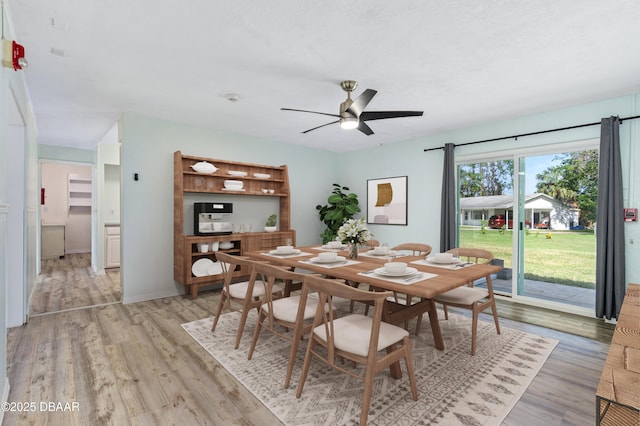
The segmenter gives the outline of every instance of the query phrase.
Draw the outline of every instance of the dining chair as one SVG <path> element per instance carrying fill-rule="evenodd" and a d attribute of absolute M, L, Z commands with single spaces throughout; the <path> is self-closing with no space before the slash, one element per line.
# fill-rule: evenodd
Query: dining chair
<path fill-rule="evenodd" d="M 288 388 L 293 370 L 299 343 L 303 336 L 309 333 L 318 302 L 316 297 L 307 297 L 309 293 L 299 294 L 274 300 L 270 291 L 276 281 L 297 280 L 303 281 L 304 277 L 308 275 L 293 272 L 289 269 L 267 264 L 257 264 L 253 266 L 255 272 L 265 280 L 266 290 L 260 306 L 258 319 L 251 344 L 248 353 L 247 358 L 251 360 L 262 329 L 266 329 L 275 335 L 291 341 L 291 346 L 284 387 Z M 282 332 L 279 327 L 285 328 Z M 288 332 L 293 329 L 293 333 Z"/>
<path fill-rule="evenodd" d="M 417 243 L 405 243 L 395 246 L 390 250 L 397 251 L 411 251 L 413 256 L 426 256 L 430 254 L 432 250 L 431 246 L 427 244 Z"/>
<path fill-rule="evenodd" d="M 371 239 L 364 243 L 364 245 L 365 247 L 370 248 L 374 248 L 380 246 L 380 241 L 375 239 Z"/>
<path fill-rule="evenodd" d="M 417 401 L 418 395 L 411 350 L 411 345 L 408 332 L 402 328 L 382 321 L 383 305 L 391 292 L 372 292 L 359 289 L 317 276 L 306 276 L 303 283 L 302 297 L 311 292 L 318 292 L 318 303 L 306 351 L 296 396 L 300 398 L 309 372 L 312 356 L 341 372 L 364 381 L 364 387 L 361 406 L 360 425 L 366 425 L 373 389 L 374 379 L 377 373 L 404 359 L 413 399 Z M 373 318 L 360 314 L 350 314 L 337 318 L 333 309 L 322 309 L 323 305 L 333 303 L 334 297 L 339 298 L 364 300 L 373 303 L 374 309 Z M 364 372 L 360 374 L 356 369 L 345 367 L 344 359 L 364 365 Z M 380 351 L 386 351 L 379 356 Z"/>
<path fill-rule="evenodd" d="M 448 319 L 448 311 L 447 307 L 451 306 L 468 309 L 472 310 L 472 332 L 471 355 L 475 355 L 478 318 L 480 313 L 491 307 L 497 334 L 500 334 L 500 328 L 499 323 L 492 285 L 491 277 L 487 275 L 486 280 L 487 288 L 474 287 L 474 281 L 468 282 L 466 286 L 459 287 L 444 293 L 435 298 L 435 302 L 442 304 L 444 309 L 445 319 Z M 455 248 L 448 251 L 468 262 L 482 264 L 491 262 L 493 258 L 493 254 L 488 250 L 473 248 Z"/>
<path fill-rule="evenodd" d="M 240 322 L 238 327 L 234 349 L 238 348 L 241 340 L 249 311 L 254 308 L 258 311 L 261 304 L 261 299 L 265 292 L 265 286 L 263 280 L 256 280 L 257 276 L 253 271 L 253 265 L 263 262 L 257 262 L 244 257 L 232 255 L 221 252 L 216 252 L 216 260 L 222 264 L 224 278 L 224 282 L 211 331 L 214 332 L 221 314 L 226 305 L 228 310 L 233 310 L 232 302 L 242 305 Z M 249 280 L 233 283 L 233 272 L 239 268 L 243 268 L 250 273 Z M 273 293 L 276 298 L 282 297 L 282 289 L 278 286 L 273 286 L 268 289 Z"/>
<path fill-rule="evenodd" d="M 393 251 L 410 251 L 413 256 L 428 256 L 432 250 L 432 246 L 421 243 L 403 243 L 392 248 Z M 398 297 L 398 293 L 395 291 L 393 297 L 395 302 L 404 304 L 408 306 L 412 304 L 412 297 L 406 294 L 402 297 Z M 421 327 L 423 312 L 416 313 L 417 320 L 416 324 L 415 335 L 419 335 Z M 408 328 L 408 322 L 405 322 L 405 328 Z"/>

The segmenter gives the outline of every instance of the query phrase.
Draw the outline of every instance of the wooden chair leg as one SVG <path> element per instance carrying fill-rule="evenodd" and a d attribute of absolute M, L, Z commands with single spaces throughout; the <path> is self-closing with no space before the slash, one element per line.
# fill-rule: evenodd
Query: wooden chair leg
<path fill-rule="evenodd" d="M 310 337 L 306 352 L 302 369 L 300 374 L 299 383 L 296 392 L 296 398 L 300 398 L 307 377 L 311 362 L 312 354 L 313 349 L 316 343 L 314 339 Z"/>
<path fill-rule="evenodd" d="M 253 338 L 248 353 L 247 360 L 251 360 L 256 344 L 260 334 L 261 328 L 263 324 L 264 319 L 266 318 L 266 314 L 264 314 L 261 309 L 259 314 Z"/>
<path fill-rule="evenodd" d="M 445 320 L 448 320 L 448 310 L 447 305 L 443 305 L 444 314 L 445 316 Z"/>
<path fill-rule="evenodd" d="M 477 306 L 474 306 L 472 316 L 472 333 L 471 356 L 475 355 L 476 345 L 477 328 L 478 324 L 478 320 L 479 312 Z"/>
<path fill-rule="evenodd" d="M 251 299 L 246 299 L 242 310 L 240 322 L 238 328 L 234 349 L 238 349 L 241 340 L 248 315 L 251 308 Z"/>
<path fill-rule="evenodd" d="M 404 339 L 403 343 L 405 350 L 405 355 L 404 357 L 407 370 L 407 374 L 409 379 L 413 399 L 417 401 L 418 397 L 417 383 L 415 377 L 414 366 L 410 348 L 411 348 L 410 338 L 407 335 Z"/>
<path fill-rule="evenodd" d="M 292 337 L 290 353 L 284 387 L 286 389 L 289 387 L 291 378 L 300 341 L 303 339 L 302 326 L 297 326 Z"/>
<path fill-rule="evenodd" d="M 496 305 L 495 304 L 495 300 L 492 300 L 491 303 L 492 314 L 494 319 L 494 321 L 496 328 L 497 334 L 501 334 L 500 329 L 499 322 Z"/>
<path fill-rule="evenodd" d="M 367 422 L 368 414 L 370 403 L 371 398 L 373 390 L 373 382 L 375 375 L 375 370 L 372 365 L 368 365 L 364 381 L 364 389 L 362 398 L 361 407 L 360 426 L 366 426 Z"/>
<path fill-rule="evenodd" d="M 422 320 L 424 314 L 423 313 L 419 315 L 418 315 L 416 324 L 415 335 L 418 336 L 420 332 L 421 328 Z M 421 299 L 422 302 L 425 299 Z"/>
<path fill-rule="evenodd" d="M 212 326 L 211 331 L 214 332 L 218 322 L 219 318 L 222 313 L 223 308 L 227 297 L 226 292 L 223 290 L 221 293 L 218 305 L 216 311 L 214 320 Z"/>

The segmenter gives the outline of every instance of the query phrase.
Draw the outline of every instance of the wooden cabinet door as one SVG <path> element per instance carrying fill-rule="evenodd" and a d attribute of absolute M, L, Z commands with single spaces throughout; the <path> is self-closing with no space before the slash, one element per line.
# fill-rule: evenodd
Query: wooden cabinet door
<path fill-rule="evenodd" d="M 106 237 L 106 261 L 105 268 L 112 268 L 120 266 L 120 235 L 110 235 Z"/>

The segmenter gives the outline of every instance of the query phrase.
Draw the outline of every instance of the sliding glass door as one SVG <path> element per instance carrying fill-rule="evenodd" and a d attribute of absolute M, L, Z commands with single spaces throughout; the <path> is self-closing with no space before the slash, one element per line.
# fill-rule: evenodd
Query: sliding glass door
<path fill-rule="evenodd" d="M 496 263 L 503 265 L 503 271 L 492 280 L 496 292 L 545 306 L 566 306 L 566 310 L 593 312 L 595 301 L 595 265 L 596 243 L 594 229 L 596 221 L 598 148 L 592 142 L 560 146 L 552 150 L 521 151 L 510 155 L 460 160 L 458 165 L 459 211 L 459 246 L 484 248 L 493 252 Z"/>

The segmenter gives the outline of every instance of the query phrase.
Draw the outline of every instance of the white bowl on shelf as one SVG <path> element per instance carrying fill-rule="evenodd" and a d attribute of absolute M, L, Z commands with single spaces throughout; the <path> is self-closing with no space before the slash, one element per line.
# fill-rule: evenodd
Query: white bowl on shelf
<path fill-rule="evenodd" d="M 233 248 L 234 246 L 233 242 L 226 241 L 224 242 L 220 242 L 219 245 L 219 249 L 223 249 L 224 250 Z"/>
<path fill-rule="evenodd" d="M 225 179 L 224 184 L 225 189 L 230 190 L 242 190 L 243 188 L 243 183 L 242 181 L 234 180 L 226 180 Z"/>
<path fill-rule="evenodd" d="M 195 171 L 199 173 L 210 174 L 214 173 L 219 169 L 214 166 L 214 165 L 210 163 L 205 161 L 201 161 L 191 166 L 191 168 Z"/>
<path fill-rule="evenodd" d="M 271 177 L 271 175 L 270 174 L 260 173 L 253 173 L 253 176 L 259 179 L 270 179 Z"/>
<path fill-rule="evenodd" d="M 228 171 L 228 173 L 230 176 L 234 176 L 243 177 L 247 176 L 247 172 L 241 171 L 235 171 L 232 170 Z"/>

